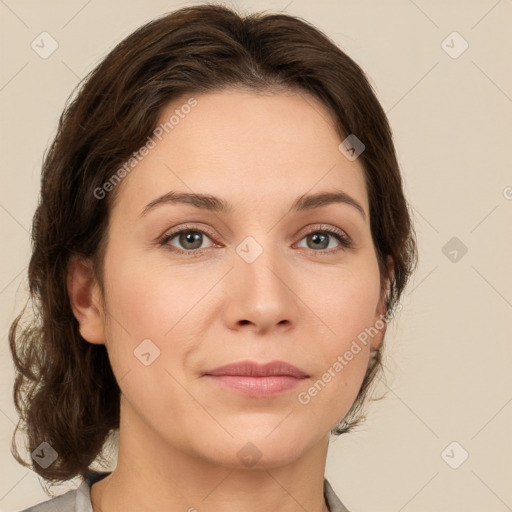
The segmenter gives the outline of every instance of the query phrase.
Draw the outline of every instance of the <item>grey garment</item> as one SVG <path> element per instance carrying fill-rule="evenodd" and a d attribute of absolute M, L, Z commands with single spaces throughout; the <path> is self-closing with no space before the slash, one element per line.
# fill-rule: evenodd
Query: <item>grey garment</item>
<path fill-rule="evenodd" d="M 69 491 L 62 495 L 31 507 L 19 512 L 93 512 L 90 496 L 90 488 L 92 484 L 111 473 L 105 472 L 98 472 L 92 471 L 87 474 L 83 482 L 77 489 Z M 330 512 L 349 512 L 335 493 L 327 479 L 324 477 L 324 496 Z"/>
<path fill-rule="evenodd" d="M 330 512 L 349 512 L 348 510 L 335 493 L 330 484 L 326 478 L 324 478 L 324 496 L 328 507 Z"/>

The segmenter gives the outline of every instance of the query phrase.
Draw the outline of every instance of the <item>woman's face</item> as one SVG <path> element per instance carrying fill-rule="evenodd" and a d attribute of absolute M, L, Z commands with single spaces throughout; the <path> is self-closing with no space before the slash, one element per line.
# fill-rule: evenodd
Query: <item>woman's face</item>
<path fill-rule="evenodd" d="M 368 201 L 361 160 L 350 160 L 338 149 L 341 141 L 325 108 L 312 97 L 291 93 L 270 95 L 231 91 L 180 98 L 162 112 L 161 123 L 175 116 L 165 129 L 159 129 L 138 163 L 117 186 L 119 195 L 111 213 L 108 244 L 104 264 L 107 319 L 103 333 L 113 370 L 122 391 L 123 407 L 166 444 L 229 468 L 248 463 L 241 455 L 251 454 L 258 467 L 272 467 L 293 461 L 327 437 L 331 428 L 346 414 L 357 395 L 367 367 L 371 347 L 379 340 L 362 334 L 381 318 L 380 276 L 370 230 Z M 244 378 L 207 376 L 207 371 L 242 360 L 263 363 L 281 360 L 300 369 L 307 377 Z M 306 201 L 307 195 L 342 193 L 360 205 L 362 211 L 345 201 Z M 158 200 L 170 193 L 208 195 L 216 200 L 187 201 Z M 347 247 L 336 235 L 351 240 Z"/>

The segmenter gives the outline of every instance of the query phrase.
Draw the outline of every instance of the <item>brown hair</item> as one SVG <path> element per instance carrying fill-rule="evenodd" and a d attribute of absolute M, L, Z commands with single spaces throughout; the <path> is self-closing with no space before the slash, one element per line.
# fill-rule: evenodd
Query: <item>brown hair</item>
<path fill-rule="evenodd" d="M 91 258 L 101 291 L 103 287 L 103 257 L 107 241 L 109 214 L 120 187 L 98 200 L 95 194 L 154 131 L 163 106 L 181 95 L 222 90 L 228 87 L 243 87 L 254 91 L 291 90 L 312 95 L 326 105 L 342 138 L 354 133 L 366 146 L 361 158 L 369 197 L 371 230 L 382 279 L 389 277 L 385 258 L 392 256 L 395 270 L 386 302 L 388 312 L 396 305 L 417 262 L 416 243 L 387 118 L 361 68 L 321 32 L 303 20 L 288 15 L 259 13 L 243 16 L 221 5 L 205 5 L 183 8 L 149 22 L 121 41 L 85 79 L 60 117 L 57 133 L 43 160 L 40 200 L 32 222 L 32 253 L 28 273 L 30 297 L 34 316 L 27 322 L 21 322 L 28 302 L 10 327 L 9 342 L 16 369 L 13 398 L 20 418 L 12 439 L 12 452 L 17 461 L 52 482 L 65 481 L 87 472 L 93 462 L 101 459 L 105 441 L 119 426 L 120 390 L 111 368 L 105 346 L 88 343 L 81 336 L 71 308 L 66 284 L 68 264 L 72 256 Z M 381 364 L 380 352 L 369 366 L 358 395 L 348 414 L 331 432 L 336 435 L 347 432 L 365 417 L 358 415 L 369 388 Z M 45 440 L 59 455 L 48 468 L 21 459 L 14 438 L 22 425 L 31 453 Z"/>

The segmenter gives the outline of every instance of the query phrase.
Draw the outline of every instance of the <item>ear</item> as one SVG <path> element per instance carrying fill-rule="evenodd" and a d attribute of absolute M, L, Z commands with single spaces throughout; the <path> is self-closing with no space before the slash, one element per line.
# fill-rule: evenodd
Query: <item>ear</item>
<path fill-rule="evenodd" d="M 394 268 L 394 263 L 392 257 L 388 255 L 387 260 L 387 275 L 383 277 L 381 287 L 381 296 L 377 307 L 373 325 L 378 329 L 378 333 L 372 337 L 370 345 L 371 347 L 370 352 L 373 354 L 380 349 L 383 343 L 387 325 L 386 322 L 386 299 L 388 296 L 390 289 L 390 285 L 393 278 Z"/>
<path fill-rule="evenodd" d="M 72 257 L 68 265 L 67 282 L 67 288 L 72 310 L 79 324 L 79 331 L 82 337 L 87 341 L 94 344 L 105 344 L 105 339 L 104 318 L 101 294 L 100 290 L 95 278 L 91 261 L 89 260 L 77 257 Z"/>

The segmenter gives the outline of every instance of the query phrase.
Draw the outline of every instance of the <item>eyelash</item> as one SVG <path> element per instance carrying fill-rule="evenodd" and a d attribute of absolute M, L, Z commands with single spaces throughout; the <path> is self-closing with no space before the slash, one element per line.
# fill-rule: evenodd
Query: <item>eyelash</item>
<path fill-rule="evenodd" d="M 184 232 L 189 232 L 200 233 L 207 236 L 211 239 L 215 238 L 210 232 L 193 225 L 185 225 L 178 230 L 165 234 L 158 242 L 160 246 L 164 246 L 169 250 L 178 254 L 182 254 L 191 257 L 199 257 L 206 251 L 213 247 L 209 247 L 201 249 L 192 249 L 188 250 L 182 249 L 169 245 L 169 241 Z M 339 241 L 342 248 L 347 249 L 353 248 L 353 242 L 349 237 L 343 234 L 336 229 L 329 226 L 320 225 L 320 226 L 304 234 L 299 241 L 300 241 L 307 236 L 316 233 L 328 234 Z M 310 251 L 316 255 L 322 255 L 331 254 L 344 249 L 337 248 L 317 250 L 306 248 L 306 250 Z"/>

